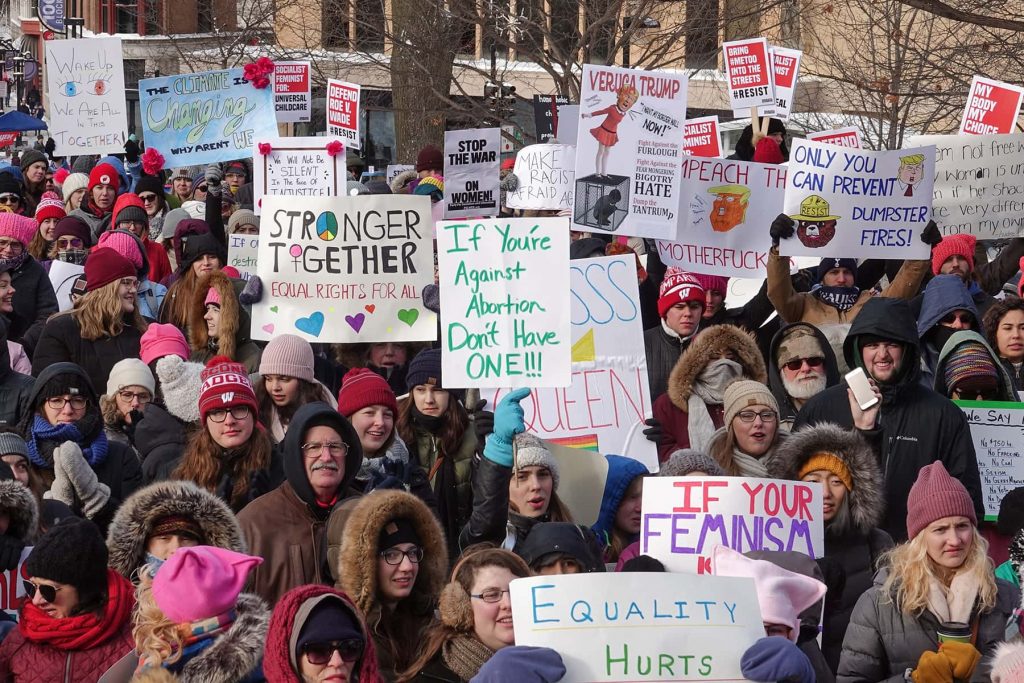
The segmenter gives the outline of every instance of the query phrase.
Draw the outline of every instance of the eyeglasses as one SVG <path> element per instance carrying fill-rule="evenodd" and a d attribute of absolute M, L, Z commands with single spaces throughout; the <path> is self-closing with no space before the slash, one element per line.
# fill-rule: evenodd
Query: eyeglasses
<path fill-rule="evenodd" d="M 207 415 L 208 419 L 216 423 L 221 423 L 225 421 L 229 412 L 233 419 L 238 420 L 243 420 L 249 417 L 251 413 L 249 406 L 240 405 L 234 406 L 228 409 L 220 408 L 209 411 Z"/>
<path fill-rule="evenodd" d="M 302 651 L 312 665 L 325 665 L 329 663 L 334 652 L 338 652 L 343 662 L 348 663 L 355 662 L 363 654 L 364 642 L 359 639 L 347 639 L 349 640 L 318 643 L 309 643 L 303 646 Z"/>
<path fill-rule="evenodd" d="M 404 551 L 396 547 L 392 547 L 380 552 L 386 563 L 390 565 L 400 565 L 406 556 L 413 564 L 418 564 L 424 556 L 424 552 L 422 548 L 418 547 L 414 547 Z"/>
<path fill-rule="evenodd" d="M 56 599 L 57 592 L 65 586 L 53 586 L 45 584 L 37 585 L 27 580 L 23 580 L 23 587 L 29 599 L 33 599 L 38 591 L 46 602 L 53 603 Z"/>
<path fill-rule="evenodd" d="M 963 325 L 973 325 L 973 316 L 969 313 L 965 311 L 953 311 L 940 320 L 940 324 L 945 325 L 951 325 L 955 323 L 959 323 Z"/>
<path fill-rule="evenodd" d="M 138 289 L 139 285 L 139 282 L 137 278 L 128 277 L 120 279 L 120 285 L 124 286 L 130 289 Z"/>
<path fill-rule="evenodd" d="M 326 443 L 314 442 L 302 444 L 301 448 L 304 455 L 308 458 L 318 457 L 323 451 L 325 447 L 331 456 L 335 456 L 346 455 L 349 449 L 347 444 L 343 442 L 330 442 Z"/>
<path fill-rule="evenodd" d="M 58 249 L 67 249 L 72 248 L 79 249 L 83 248 L 84 244 L 83 239 L 72 237 L 59 237 L 56 241 Z"/>
<path fill-rule="evenodd" d="M 810 358 L 801 358 L 790 361 L 784 364 L 784 367 L 791 372 L 795 372 L 801 369 L 805 362 L 809 368 L 818 368 L 823 366 L 824 362 L 824 357 L 812 357 Z"/>
<path fill-rule="evenodd" d="M 47 399 L 47 404 L 51 409 L 59 411 L 64 409 L 66 405 L 70 404 L 73 410 L 83 410 L 88 404 L 88 399 L 83 396 L 73 396 L 66 398 L 62 396 L 52 397 Z"/>
<path fill-rule="evenodd" d="M 737 416 L 743 423 L 753 423 L 756 417 L 759 417 L 763 423 L 772 423 L 777 419 L 777 415 L 775 411 L 769 410 L 760 411 L 760 412 L 749 410 L 747 411 L 740 411 Z"/>
<path fill-rule="evenodd" d="M 17 204 L 21 202 L 20 196 L 13 194 L 8 193 L 6 194 L 0 194 L 0 204 Z"/>
<path fill-rule="evenodd" d="M 0 239 L 0 251 L 9 250 L 11 254 L 16 255 L 21 254 L 24 249 L 24 245 L 20 242 L 16 240 L 6 239 Z"/>
<path fill-rule="evenodd" d="M 503 595 L 511 591 L 507 589 L 489 588 L 483 591 L 479 594 L 471 594 L 470 597 L 482 600 L 486 603 L 497 603 L 501 601 Z"/>
<path fill-rule="evenodd" d="M 123 229 L 134 230 L 142 228 L 147 224 L 141 221 L 127 220 L 123 220 L 118 223 L 118 228 Z"/>
<path fill-rule="evenodd" d="M 152 396 L 147 392 L 134 392 L 127 390 L 118 391 L 118 395 L 123 402 L 130 403 L 137 399 L 140 405 L 145 405 L 152 401 Z"/>
<path fill-rule="evenodd" d="M 155 202 L 157 199 L 157 194 L 150 194 L 142 194 L 138 195 L 140 199 L 145 203 Z"/>

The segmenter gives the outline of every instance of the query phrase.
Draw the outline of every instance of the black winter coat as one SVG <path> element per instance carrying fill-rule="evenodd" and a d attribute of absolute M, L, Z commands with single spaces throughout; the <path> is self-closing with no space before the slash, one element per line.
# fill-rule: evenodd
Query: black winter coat
<path fill-rule="evenodd" d="M 669 378 L 679 359 L 690 343 L 693 336 L 684 340 L 676 336 L 669 335 L 660 323 L 656 326 L 643 332 L 652 405 L 656 399 L 667 391 Z"/>
<path fill-rule="evenodd" d="M 58 302 L 48 275 L 40 263 L 28 255 L 22 266 L 12 272 L 12 285 L 15 290 L 12 302 L 13 307 L 8 332 L 8 338 L 13 341 L 20 341 L 25 332 L 37 321 L 44 321 L 51 315 L 58 311 Z"/>
<path fill-rule="evenodd" d="M 473 509 L 468 522 L 459 534 L 457 555 L 473 544 L 484 542 L 491 542 L 501 546 L 509 532 L 514 536 L 513 552 L 518 552 L 533 526 L 541 522 L 551 521 L 547 515 L 533 518 L 512 512 L 509 508 L 509 483 L 513 474 L 512 468 L 499 465 L 485 457 L 480 457 L 473 478 Z"/>
<path fill-rule="evenodd" d="M 814 335 L 821 349 L 826 377 L 826 387 L 837 385 L 840 380 L 837 361 L 831 345 L 825 335 L 816 327 L 809 323 L 796 322 L 783 325 L 772 337 L 767 358 L 768 385 L 779 406 L 780 423 L 792 425 L 797 412 L 792 399 L 786 390 L 777 360 L 779 348 L 784 338 L 795 328 L 804 328 Z"/>
<path fill-rule="evenodd" d="M 15 371 L 11 367 L 10 356 L 5 334 L 6 324 L 0 318 L 0 426 L 8 426 L 17 428 L 26 414 L 31 410 L 30 397 L 34 383 L 34 378 Z"/>
<path fill-rule="evenodd" d="M 104 392 L 111 369 L 116 363 L 125 358 L 138 358 L 140 350 L 141 331 L 127 324 L 122 332 L 116 337 L 104 337 L 94 341 L 89 341 L 82 338 L 78 322 L 69 312 L 54 317 L 45 324 L 33 357 L 33 374 L 38 375 L 43 369 L 57 362 L 73 362 L 84 369 L 98 394 Z"/>
<path fill-rule="evenodd" d="M 185 451 L 189 427 L 158 405 L 150 404 L 146 408 L 142 419 L 136 424 L 134 432 L 134 443 L 142 462 L 143 481 L 147 484 L 168 479 Z"/>

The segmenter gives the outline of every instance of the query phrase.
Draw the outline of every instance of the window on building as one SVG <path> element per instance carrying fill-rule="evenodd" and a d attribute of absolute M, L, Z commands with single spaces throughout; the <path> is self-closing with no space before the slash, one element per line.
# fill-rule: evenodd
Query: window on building
<path fill-rule="evenodd" d="M 145 59 L 123 59 L 125 85 L 126 89 L 137 89 L 140 80 L 145 78 Z"/>
<path fill-rule="evenodd" d="M 685 66 L 693 69 L 715 68 L 717 64 L 719 27 L 719 9 L 717 1 L 697 0 L 686 0 L 685 11 L 685 42 L 684 46 Z"/>
<path fill-rule="evenodd" d="M 586 30 L 583 40 L 586 50 L 585 56 L 587 63 L 608 64 L 615 62 L 615 54 L 620 31 L 619 18 L 619 10 L 622 4 L 614 0 L 586 0 L 580 3 L 585 14 L 584 23 Z"/>
<path fill-rule="evenodd" d="M 322 7 L 322 42 L 325 48 L 339 50 L 350 50 L 349 34 L 350 24 L 349 20 L 350 14 L 350 0 L 324 0 Z"/>
<path fill-rule="evenodd" d="M 114 32 L 119 33 L 137 33 L 139 29 L 138 24 L 139 9 L 138 2 L 117 2 L 115 5 L 115 21 Z"/>
<path fill-rule="evenodd" d="M 198 0 L 197 5 L 197 33 L 211 33 L 215 26 L 213 0 Z"/>
<path fill-rule="evenodd" d="M 549 0 L 550 18 L 551 27 L 550 32 L 551 42 L 563 49 L 567 48 L 574 49 L 580 44 L 579 23 L 580 3 L 576 0 Z M 568 56 L 575 59 L 574 55 Z"/>
<path fill-rule="evenodd" d="M 356 49 L 363 52 L 384 52 L 385 20 L 385 13 L 384 0 L 355 0 L 356 20 Z"/>

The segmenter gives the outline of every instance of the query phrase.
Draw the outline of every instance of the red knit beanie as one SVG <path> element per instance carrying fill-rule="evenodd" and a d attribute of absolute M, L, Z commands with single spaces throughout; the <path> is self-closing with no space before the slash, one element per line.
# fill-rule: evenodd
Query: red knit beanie
<path fill-rule="evenodd" d="M 396 398 L 394 393 L 385 379 L 368 368 L 355 368 L 345 374 L 338 396 L 338 412 L 347 418 L 365 407 L 373 405 L 382 405 L 390 409 L 396 417 L 398 412 Z"/>
<path fill-rule="evenodd" d="M 724 276 L 709 275 L 694 273 L 693 275 L 701 285 L 705 291 L 717 291 L 724 296 L 728 291 L 729 278 Z"/>
<path fill-rule="evenodd" d="M 119 188 L 119 184 L 120 180 L 116 169 L 111 165 L 107 163 L 102 163 L 93 168 L 89 175 L 89 180 L 88 189 L 90 193 L 95 186 L 102 184 L 110 185 L 116 192 Z"/>
<path fill-rule="evenodd" d="M 922 468 L 909 493 L 907 508 L 907 525 L 908 537 L 912 539 L 921 531 L 935 521 L 946 517 L 961 516 L 970 519 L 973 524 L 977 526 L 977 519 L 973 501 L 963 484 L 949 475 L 941 461 L 936 461 Z"/>
<path fill-rule="evenodd" d="M 694 301 L 704 304 L 706 301 L 704 289 L 699 281 L 692 274 L 682 271 L 677 268 L 670 267 L 666 270 L 666 274 L 659 289 L 658 310 L 660 318 L 664 318 L 669 309 L 676 304 Z"/>
<path fill-rule="evenodd" d="M 959 255 L 968 261 L 972 273 L 974 269 L 974 257 L 976 242 L 976 237 L 969 234 L 954 234 L 944 237 L 932 250 L 932 269 L 933 275 L 939 275 L 942 264 L 953 255 Z"/>
<path fill-rule="evenodd" d="M 87 286 L 87 291 L 92 292 L 106 285 L 124 278 L 137 276 L 137 271 L 130 261 L 113 249 L 103 246 L 92 251 L 86 261 L 84 272 Z"/>
<path fill-rule="evenodd" d="M 66 213 L 64 203 L 56 193 L 52 192 L 45 192 L 42 196 L 35 213 L 35 218 L 38 224 L 49 218 L 55 218 L 59 220 L 66 217 Z"/>
<path fill-rule="evenodd" d="M 216 356 L 209 361 L 200 376 L 202 382 L 199 402 L 200 420 L 205 425 L 207 415 L 212 409 L 225 409 L 241 405 L 249 406 L 255 416 L 258 415 L 258 404 L 245 367 L 225 356 Z"/>
<path fill-rule="evenodd" d="M 757 143 L 752 160 L 753 162 L 767 164 L 782 164 L 785 160 L 778 143 L 773 139 L 769 137 L 765 137 Z"/>

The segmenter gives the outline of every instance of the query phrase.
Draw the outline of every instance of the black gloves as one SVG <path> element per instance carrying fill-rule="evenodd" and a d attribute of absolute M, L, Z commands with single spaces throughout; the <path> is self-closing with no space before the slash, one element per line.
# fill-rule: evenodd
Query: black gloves
<path fill-rule="evenodd" d="M 486 441 L 486 437 L 493 432 L 494 426 L 494 413 L 483 409 L 487 404 L 487 400 L 480 400 L 470 411 L 474 426 L 478 439 L 478 443 L 482 444 Z"/>
<path fill-rule="evenodd" d="M 388 458 L 384 458 L 383 465 L 383 472 L 373 471 L 369 480 L 365 488 L 365 493 L 380 489 L 403 490 L 408 490 L 406 483 L 408 479 L 408 467 L 407 463 L 397 460 L 392 460 Z"/>
<path fill-rule="evenodd" d="M 795 223 L 792 218 L 785 214 L 779 214 L 770 226 L 770 234 L 773 246 L 777 247 L 781 239 L 787 239 L 793 236 L 795 229 Z"/>
<path fill-rule="evenodd" d="M 932 248 L 939 244 L 942 240 L 942 235 L 937 225 L 934 220 L 930 220 L 921 234 L 921 240 Z"/>
<path fill-rule="evenodd" d="M 16 569 L 18 565 L 22 551 L 24 550 L 26 544 L 22 541 L 12 536 L 4 535 L 0 537 L 0 571 L 7 571 Z"/>
<path fill-rule="evenodd" d="M 644 424 L 648 426 L 643 432 L 645 438 L 657 445 L 659 445 L 667 438 L 660 423 L 657 419 L 653 417 L 645 420 Z"/>

